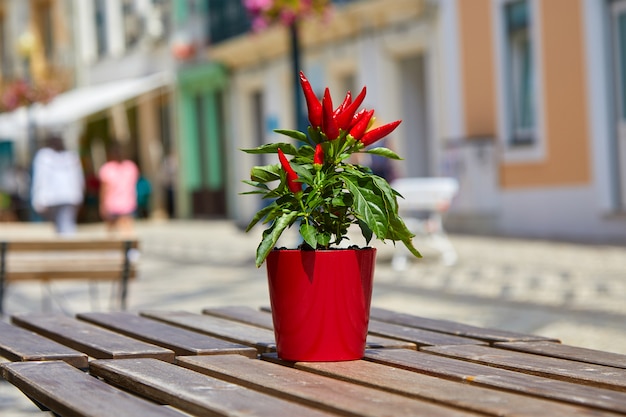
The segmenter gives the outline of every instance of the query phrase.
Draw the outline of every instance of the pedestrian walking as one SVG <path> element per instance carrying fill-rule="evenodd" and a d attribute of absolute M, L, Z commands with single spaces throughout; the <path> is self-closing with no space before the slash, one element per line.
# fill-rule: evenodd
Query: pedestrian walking
<path fill-rule="evenodd" d="M 115 142 L 109 147 L 108 160 L 99 170 L 100 188 L 100 214 L 107 224 L 109 232 L 128 236 L 134 233 L 133 217 L 137 207 L 137 184 L 139 177 L 139 169 L 133 161 L 125 157 L 121 144 Z"/>
<path fill-rule="evenodd" d="M 46 146 L 40 149 L 36 154 L 33 161 L 33 177 L 31 195 L 31 202 L 34 210 L 48 220 L 54 223 L 56 232 L 61 236 L 70 236 L 76 233 L 77 214 L 79 206 L 83 203 L 84 185 L 84 177 L 81 162 L 76 152 L 65 149 L 63 139 L 57 135 L 51 135 L 47 138 Z"/>

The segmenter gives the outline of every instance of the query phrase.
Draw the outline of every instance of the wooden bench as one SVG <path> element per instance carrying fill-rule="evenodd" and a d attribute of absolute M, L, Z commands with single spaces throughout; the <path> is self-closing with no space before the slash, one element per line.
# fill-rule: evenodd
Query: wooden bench
<path fill-rule="evenodd" d="M 119 296 L 121 309 L 126 309 L 128 281 L 136 276 L 136 263 L 131 259 L 133 251 L 138 248 L 138 240 L 98 239 L 73 239 L 71 240 L 30 240 L 0 241 L 0 314 L 3 314 L 3 303 L 5 291 L 9 284 L 24 281 L 40 281 L 44 283 L 57 280 L 120 281 L 120 286 Z"/>

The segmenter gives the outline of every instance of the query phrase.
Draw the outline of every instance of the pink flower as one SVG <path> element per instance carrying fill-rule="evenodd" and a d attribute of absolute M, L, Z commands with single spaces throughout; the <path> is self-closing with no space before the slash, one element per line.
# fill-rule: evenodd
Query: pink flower
<path fill-rule="evenodd" d="M 244 6 L 250 14 L 253 20 L 259 17 L 263 18 L 264 22 L 253 22 L 253 29 L 258 30 L 273 23 L 280 22 L 285 25 L 291 25 L 297 20 L 312 14 L 326 15 L 331 5 L 331 0 L 244 0 Z"/>
<path fill-rule="evenodd" d="M 258 14 L 261 12 L 269 10 L 273 6 L 274 0 L 245 0 L 244 5 L 249 12 L 253 14 Z"/>
<path fill-rule="evenodd" d="M 285 25 L 290 25 L 295 21 L 297 17 L 296 13 L 293 10 L 285 9 L 280 12 L 280 18 L 281 22 Z"/>
<path fill-rule="evenodd" d="M 252 22 L 252 27 L 253 31 L 257 32 L 263 30 L 267 28 L 269 24 L 266 18 L 261 15 L 260 15 L 256 17 L 255 17 Z"/>

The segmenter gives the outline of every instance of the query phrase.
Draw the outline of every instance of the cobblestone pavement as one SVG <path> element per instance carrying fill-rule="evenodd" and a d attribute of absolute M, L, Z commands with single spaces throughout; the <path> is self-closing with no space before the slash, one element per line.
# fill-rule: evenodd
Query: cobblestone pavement
<path fill-rule="evenodd" d="M 429 248 L 427 240 L 417 237 L 415 243 L 425 256 L 423 260 L 411 260 L 404 271 L 395 271 L 390 264 L 395 249 L 392 244 L 376 244 L 378 255 L 372 304 L 414 314 L 560 338 L 564 343 L 626 354 L 626 247 L 590 245 L 459 235 L 451 235 L 451 240 L 459 255 L 459 261 L 453 266 L 443 266 L 436 251 Z M 232 223 L 225 221 L 138 222 L 137 233 L 141 242 L 138 279 L 130 284 L 129 309 L 181 309 L 198 312 L 204 307 L 220 305 L 246 305 L 254 307 L 269 305 L 264 269 L 254 267 L 254 254 L 261 230 L 245 234 Z M 99 284 L 97 297 L 92 296 L 86 284 L 56 284 L 52 287 L 52 311 L 70 313 L 89 310 L 107 310 L 111 303 L 111 285 Z M 24 311 L 42 311 L 42 300 L 50 300 L 39 284 L 27 283 L 9 288 L 5 305 L 7 315 Z M 10 417 L 43 415 L 18 390 L 4 381 L 0 381 L 0 415 Z M 0 224 L 0 237 L 54 236 L 51 229 L 43 224 Z M 102 225 L 80 226 L 79 233 L 85 236 L 102 236 L 104 232 Z M 297 237 L 289 234 L 281 244 L 292 244 Z"/>

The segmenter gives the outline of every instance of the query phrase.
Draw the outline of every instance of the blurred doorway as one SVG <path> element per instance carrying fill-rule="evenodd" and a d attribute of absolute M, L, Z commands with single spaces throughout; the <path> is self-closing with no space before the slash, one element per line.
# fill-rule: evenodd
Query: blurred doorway
<path fill-rule="evenodd" d="M 424 54 L 420 54 L 401 59 L 399 63 L 401 84 L 401 95 L 403 114 L 401 114 L 404 131 L 406 135 L 403 153 L 406 160 L 406 177 L 424 177 L 432 175 L 434 171 L 432 164 L 430 138 L 429 114 L 426 64 L 427 60 Z"/>
<path fill-rule="evenodd" d="M 225 170 L 223 154 L 224 145 L 223 130 L 224 122 L 222 100 L 222 92 L 199 93 L 195 97 L 195 116 L 197 137 L 196 142 L 198 146 L 197 153 L 200 181 L 200 187 L 194 190 L 192 195 L 193 205 L 193 214 L 195 218 L 221 218 L 226 216 L 226 203 L 224 182 L 225 178 Z"/>
<path fill-rule="evenodd" d="M 613 58 L 613 65 L 615 77 L 615 102 L 616 138 L 612 145 L 613 164 L 614 168 L 611 177 L 616 179 L 613 188 L 615 196 L 614 200 L 619 211 L 626 211 L 626 0 L 620 0 L 612 3 L 610 7 L 611 27 L 613 46 L 612 52 Z"/>

